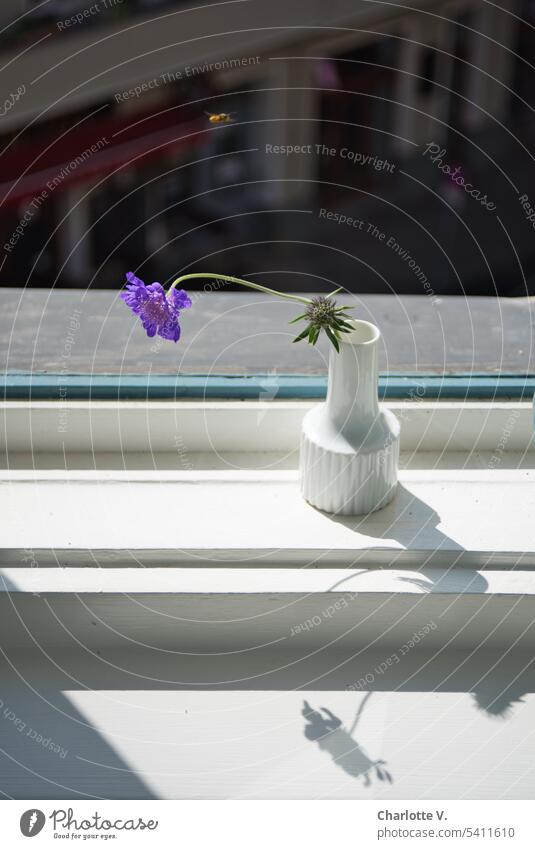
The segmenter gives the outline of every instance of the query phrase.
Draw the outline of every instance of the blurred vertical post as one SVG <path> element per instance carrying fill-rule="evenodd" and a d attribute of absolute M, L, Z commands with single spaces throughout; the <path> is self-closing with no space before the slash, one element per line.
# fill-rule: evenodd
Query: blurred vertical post
<path fill-rule="evenodd" d="M 89 232 L 91 221 L 88 192 L 90 187 L 85 183 L 63 190 L 59 199 L 59 264 L 61 276 L 69 284 L 75 285 L 86 284 L 92 269 L 91 242 Z"/>
<path fill-rule="evenodd" d="M 264 113 L 265 121 L 261 126 L 261 151 L 263 155 L 265 179 L 269 180 L 265 192 L 268 203 L 275 207 L 284 207 L 305 201 L 311 194 L 316 173 L 317 161 L 314 146 L 318 139 L 317 122 L 319 113 L 318 94 L 314 87 L 312 59 L 300 58 L 273 58 L 266 63 L 267 75 L 265 79 Z M 311 153 L 297 153 L 289 155 L 265 153 L 265 143 L 282 146 L 310 146 Z"/>
<path fill-rule="evenodd" d="M 515 54 L 514 50 L 517 31 L 517 23 L 512 15 L 487 4 L 474 12 L 474 28 L 478 34 L 473 36 L 473 50 L 470 75 L 467 84 L 466 96 L 481 108 L 469 110 L 467 122 L 472 130 L 484 126 L 488 119 L 489 114 L 500 120 L 504 117 L 511 95 L 509 88 L 512 81 Z"/>

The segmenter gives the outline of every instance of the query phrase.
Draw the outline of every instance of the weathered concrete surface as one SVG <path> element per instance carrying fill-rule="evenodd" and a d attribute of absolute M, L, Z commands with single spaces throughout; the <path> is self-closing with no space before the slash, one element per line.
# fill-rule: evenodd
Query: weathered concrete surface
<path fill-rule="evenodd" d="M 183 314 L 182 337 L 178 344 L 147 338 L 139 322 L 129 313 L 115 291 L 1 289 L 0 294 L 0 362 L 2 370 L 77 373 L 244 373 L 265 372 L 324 373 L 329 345 L 322 341 L 315 350 L 305 344 L 291 345 L 295 328 L 287 323 L 300 312 L 299 304 L 272 299 L 253 293 L 195 293 L 193 308 Z M 384 337 L 380 366 L 383 371 L 402 373 L 427 372 L 529 372 L 535 370 L 533 313 L 535 298 L 482 298 L 366 295 L 361 297 L 350 295 L 339 297 L 340 302 L 355 303 L 355 315 L 377 323 Z"/>

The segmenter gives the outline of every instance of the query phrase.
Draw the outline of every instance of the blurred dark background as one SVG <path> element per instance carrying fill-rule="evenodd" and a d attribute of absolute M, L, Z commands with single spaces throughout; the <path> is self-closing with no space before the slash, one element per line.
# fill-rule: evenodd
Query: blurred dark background
<path fill-rule="evenodd" d="M 338 285 L 360 293 L 507 295 L 535 294 L 534 46 L 535 2 L 522 0 L 492 4 L 478 0 L 412 3 L 412 8 L 351 0 L 270 0 L 232 0 L 216 4 L 154 0 L 3 0 L 0 8 L 2 88 L 0 108 L 0 285 L 11 286 L 120 289 L 128 269 L 150 282 L 197 270 L 249 276 L 285 290 L 326 290 Z M 212 124 L 207 113 L 229 115 L 227 121 Z"/>

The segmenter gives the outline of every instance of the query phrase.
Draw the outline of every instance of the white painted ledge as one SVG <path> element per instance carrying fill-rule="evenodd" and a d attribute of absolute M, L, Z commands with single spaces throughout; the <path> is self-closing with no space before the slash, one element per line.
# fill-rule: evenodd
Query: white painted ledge
<path fill-rule="evenodd" d="M 77 402 L 39 401 L 10 401 L 4 403 L 0 412 L 0 452 L 10 454 L 19 452 L 36 453 L 45 451 L 54 453 L 143 452 L 180 454 L 184 456 L 200 452 L 293 452 L 298 445 L 302 418 L 315 402 L 299 401 L 178 401 L 81 401 Z M 533 450 L 533 420 L 532 405 L 526 402 L 492 401 L 414 401 L 387 402 L 387 405 L 401 420 L 401 450 L 406 451 L 487 451 L 494 452 L 505 438 L 507 452 Z"/>
<path fill-rule="evenodd" d="M 32 557 L 39 563 L 58 562 L 66 566 L 140 561 L 145 565 L 218 562 L 248 565 L 352 566 L 357 563 L 391 568 L 399 566 L 527 567 L 535 567 L 535 469 L 482 469 L 428 470 L 403 471 L 395 500 L 382 510 L 365 517 L 333 517 L 313 509 L 300 497 L 296 471 L 221 471 L 155 472 L 87 471 L 73 472 L 16 470 L 0 472 L 0 511 L 5 520 L 0 530 L 0 560 L 7 565 L 27 563 Z"/>
<path fill-rule="evenodd" d="M 247 653 L 266 646 L 286 652 L 374 650 L 389 651 L 391 646 L 401 646 L 423 627 L 422 645 L 435 650 L 506 646 L 529 651 L 533 644 L 535 589 L 534 571 L 481 571 L 465 569 L 376 570 L 372 569 L 178 568 L 49 568 L 1 568 L 0 573 L 0 637 L 4 650 L 76 651 L 133 650 L 134 656 L 146 650 L 205 655 L 234 652 Z"/>
<path fill-rule="evenodd" d="M 0 786 L 15 798 L 513 798 L 533 798 L 535 784 L 532 733 L 535 710 L 533 659 L 535 591 L 535 477 L 531 404 L 392 404 L 401 417 L 406 466 L 395 501 L 370 517 L 336 519 L 314 510 L 300 498 L 294 466 L 300 422 L 308 403 L 70 404 L 65 417 L 54 403 L 6 404 L 3 413 L 0 480 L 0 672 L 3 704 L 31 728 L 60 747 L 61 755 L 47 750 L 6 721 L 0 722 Z M 315 709 L 325 706 L 344 722 L 331 751 L 305 736 L 304 699 Z M 386 763 L 393 783 L 378 780 L 372 765 L 378 758 Z"/>
<path fill-rule="evenodd" d="M 454 570 L 431 568 L 424 571 L 395 569 L 389 570 L 374 569 L 349 571 L 342 569 L 287 569 L 265 568 L 259 570 L 243 568 L 126 568 L 65 568 L 45 569 L 25 568 L 2 568 L 0 572 L 0 594 L 32 593 L 37 594 L 148 594 L 152 595 L 167 594 L 198 596 L 209 593 L 224 596 L 253 594 L 257 596 L 293 595 L 297 598 L 313 594 L 324 594 L 326 604 L 330 604 L 329 597 L 363 593 L 388 596 L 397 593 L 409 596 L 419 596 L 431 593 L 441 595 L 503 595 L 524 596 L 535 601 L 535 571 L 488 571 Z"/>

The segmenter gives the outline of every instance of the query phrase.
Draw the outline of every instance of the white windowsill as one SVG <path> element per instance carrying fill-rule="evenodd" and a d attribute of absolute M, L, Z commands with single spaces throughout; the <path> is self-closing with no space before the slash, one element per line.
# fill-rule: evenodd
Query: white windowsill
<path fill-rule="evenodd" d="M 51 402 L 9 402 L 4 405 L 0 467 L 0 510 L 11 519 L 0 530 L 0 560 L 7 565 L 20 562 L 23 550 L 37 551 L 42 563 L 58 560 L 64 565 L 85 563 L 88 551 L 102 563 L 128 561 L 139 551 L 152 565 L 224 562 L 244 565 L 253 560 L 257 565 L 347 567 L 357 563 L 376 567 L 411 566 L 519 568 L 535 566 L 535 458 L 531 404 L 507 402 L 400 402 L 389 405 L 402 421 L 401 483 L 395 499 L 387 508 L 365 517 L 333 518 L 314 509 L 300 498 L 297 471 L 300 422 L 309 402 L 220 402 L 71 402 L 62 406 Z"/>
<path fill-rule="evenodd" d="M 534 792 L 533 747 L 526 745 L 535 712 L 532 677 L 535 583 L 535 462 L 531 404 L 500 403 L 392 403 L 402 422 L 403 453 L 400 490 L 393 504 L 365 518 L 332 519 L 301 501 L 296 472 L 299 424 L 308 402 L 71 403 L 66 410 L 47 402 L 4 404 L 0 474 L 0 629 L 4 704 L 67 751 L 64 760 L 14 732 L 6 735 L 0 780 L 15 798 L 418 798 L 531 798 Z M 303 701 L 332 710 L 349 730 L 362 704 L 365 708 L 353 737 L 366 757 L 384 759 L 394 781 L 365 783 L 303 736 Z M 505 694 L 512 704 L 507 723 L 479 706 Z M 422 628 L 426 638 L 406 648 Z"/>

